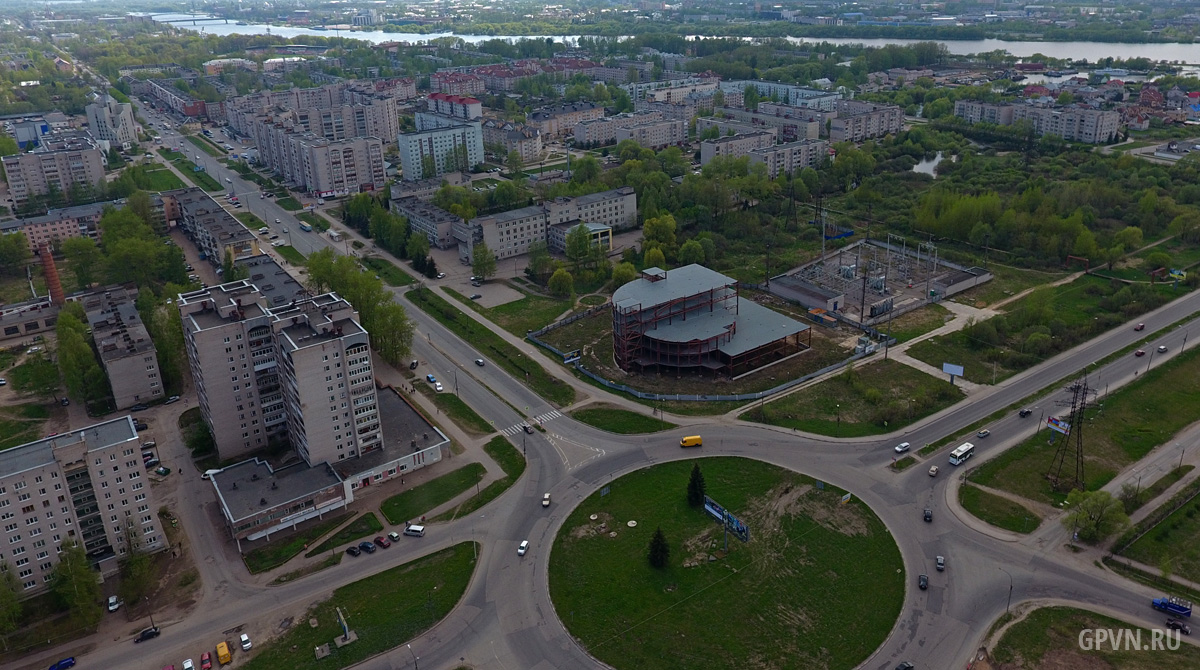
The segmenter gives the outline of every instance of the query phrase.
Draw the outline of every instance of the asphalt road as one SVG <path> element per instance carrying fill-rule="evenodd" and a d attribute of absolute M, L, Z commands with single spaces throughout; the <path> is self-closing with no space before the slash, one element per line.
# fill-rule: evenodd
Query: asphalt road
<path fill-rule="evenodd" d="M 1086 368 L 1093 389 L 1115 388 L 1140 371 L 1178 353 L 1191 329 L 1200 330 L 1200 319 L 1155 335 L 1155 331 L 1200 310 L 1200 293 L 1193 293 L 1144 317 L 1146 332 L 1120 327 L 897 434 L 883 438 L 843 440 L 805 436 L 743 424 L 717 423 L 648 436 L 614 436 L 561 416 L 545 422 L 546 432 L 522 437 L 530 465 L 517 486 L 471 517 L 432 526 L 424 538 L 410 538 L 368 558 L 348 561 L 289 585 L 269 588 L 246 584 L 242 567 L 203 570 L 206 596 L 188 619 L 165 626 L 162 637 L 133 648 L 127 636 L 84 657 L 89 667 L 160 667 L 210 648 L 225 630 L 240 624 L 273 631 L 281 619 L 344 584 L 470 538 L 481 543 L 478 571 L 459 606 L 431 631 L 359 666 L 374 669 L 415 667 L 452 668 L 462 660 L 476 668 L 604 668 L 571 639 L 549 602 L 546 573 L 551 543 L 564 518 L 577 502 L 613 478 L 653 463 L 721 454 L 747 456 L 795 469 L 853 492 L 882 518 L 900 547 L 909 586 L 899 621 L 886 642 L 862 667 L 888 669 L 907 659 L 921 668 L 964 668 L 992 622 L 1010 605 L 1032 597 L 1085 603 L 1147 626 L 1161 626 L 1161 617 L 1149 608 L 1148 599 L 1159 594 L 1131 582 L 1113 581 L 1089 563 L 1072 560 L 1063 546 L 1066 532 L 1050 524 L 1025 539 L 1006 541 L 987 535 L 947 511 L 946 496 L 961 469 L 946 465 L 945 454 L 957 441 L 920 465 L 895 474 L 888 468 L 896 442 L 910 441 L 916 449 L 1011 406 L 1011 412 L 988 426 L 992 436 L 976 440 L 979 462 L 1032 433 L 1043 413 L 1053 414 L 1067 395 L 1063 390 L 1036 401 L 1037 415 L 1020 420 L 1014 404 L 1052 383 L 1075 377 Z M 456 373 L 459 395 L 498 430 L 514 426 L 528 417 L 551 413 L 553 408 L 494 365 L 474 366 L 477 351 L 416 309 L 408 310 L 418 327 L 414 348 L 422 376 L 431 370 L 453 393 Z M 1148 352 L 1162 343 L 1169 352 L 1138 358 L 1128 353 L 1101 367 L 1094 363 L 1149 336 Z M 201 507 L 180 512 L 193 543 L 209 541 Z M 287 214 L 269 201 L 248 198 L 246 206 L 271 224 Z M 189 499 L 200 501 L 211 495 L 195 474 L 184 473 Z M 676 444 L 684 433 L 705 435 L 704 448 L 682 452 Z M 292 243 L 304 253 L 328 242 L 314 234 Z M 228 171 L 201 152 L 201 162 L 223 181 Z M 934 555 L 946 555 L 949 569 L 942 574 L 931 569 Z M 916 574 L 930 574 L 930 590 L 916 590 Z M 533 546 L 524 558 L 516 556 L 516 545 L 527 538 Z M 929 462 L 942 466 L 943 475 L 932 479 L 925 473 Z M 931 504 L 935 521 L 924 523 L 920 511 Z M 543 509 L 538 500 L 548 490 L 555 504 Z M 206 582 L 222 579 L 217 593 Z M 200 555 L 200 561 L 227 559 Z"/>

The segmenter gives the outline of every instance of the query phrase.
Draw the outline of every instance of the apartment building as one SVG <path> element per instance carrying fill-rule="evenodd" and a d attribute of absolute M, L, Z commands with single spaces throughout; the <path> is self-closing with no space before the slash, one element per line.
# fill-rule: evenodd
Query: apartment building
<path fill-rule="evenodd" d="M 778 129 L 780 140 L 787 142 L 823 137 L 827 136 L 827 121 L 835 117 L 837 113 L 766 102 L 760 102 L 756 111 L 748 110 L 735 106 L 727 106 L 717 110 L 722 117 L 764 128 L 773 127 Z"/>
<path fill-rule="evenodd" d="M 259 239 L 201 189 L 195 187 L 159 193 L 166 222 L 174 222 L 195 245 L 207 260 L 215 265 L 221 264 L 228 252 L 235 260 L 260 254 Z"/>
<path fill-rule="evenodd" d="M 467 223 L 454 225 L 454 234 L 459 243 L 460 260 L 471 262 L 475 246 L 483 241 L 498 259 L 510 258 L 528 253 L 530 246 L 537 241 L 549 242 L 549 227 L 570 222 L 571 227 L 580 223 L 599 224 L 617 232 L 634 227 L 637 221 L 636 193 L 632 187 L 626 186 L 603 192 L 577 197 L 561 197 L 517 210 L 479 217 Z"/>
<path fill-rule="evenodd" d="M 768 148 L 775 145 L 775 137 L 773 133 L 764 130 L 749 133 L 723 137 L 713 140 L 707 140 L 701 143 L 701 165 L 707 165 L 714 157 L 721 156 L 736 158 L 749 155 L 752 150 Z"/>
<path fill-rule="evenodd" d="M 894 105 L 886 105 L 850 100 L 838 100 L 836 106 L 837 116 L 830 120 L 829 137 L 832 142 L 859 142 L 900 132 L 903 128 L 903 109 Z"/>
<path fill-rule="evenodd" d="M 1066 140 L 1097 144 L 1111 141 L 1118 135 L 1121 123 L 1120 112 L 1100 110 L 1080 107 L 1042 107 L 1030 105 L 1016 105 L 1013 110 L 1013 123 L 1024 121 L 1029 122 L 1037 135 L 1056 135 Z"/>
<path fill-rule="evenodd" d="M 604 117 L 604 108 L 590 102 L 575 102 L 538 110 L 528 116 L 527 125 L 537 129 L 542 133 L 543 137 L 558 137 L 573 131 L 576 125 L 582 122 Z"/>
<path fill-rule="evenodd" d="M 616 130 L 646 123 L 663 120 L 663 113 L 654 109 L 629 113 L 625 113 L 578 123 L 574 128 L 574 138 L 576 146 L 593 147 L 616 143 Z"/>
<path fill-rule="evenodd" d="M 482 102 L 476 98 L 440 93 L 431 93 L 426 100 L 426 113 L 438 115 L 455 119 L 460 122 L 477 120 L 482 117 Z M 418 129 L 423 128 L 418 121 Z"/>
<path fill-rule="evenodd" d="M 117 409 L 126 409 L 134 405 L 162 399 L 164 394 L 154 344 L 136 308 L 137 288 L 131 285 L 127 287 L 112 287 L 83 296 L 82 302 L 97 350 L 110 381 Z"/>
<path fill-rule="evenodd" d="M 219 75 L 227 71 L 231 72 L 239 69 L 251 72 L 257 72 L 258 68 L 258 64 L 252 60 L 240 58 L 224 58 L 207 61 L 202 64 L 206 75 L 212 76 Z"/>
<path fill-rule="evenodd" d="M 92 189 L 102 186 L 105 178 L 103 153 L 93 140 L 85 133 L 62 133 L 43 137 L 40 144 L 33 151 L 7 156 L 0 158 L 8 181 L 9 193 L 17 207 L 25 206 L 32 197 L 46 194 L 53 188 L 64 194 L 70 192 L 76 185 Z"/>
<path fill-rule="evenodd" d="M 44 295 L 37 298 L 17 303 L 11 303 L 0 306 L 0 342 L 31 336 L 54 330 L 60 306 L 53 303 L 50 296 Z"/>
<path fill-rule="evenodd" d="M 484 161 L 484 151 L 481 124 L 477 121 L 401 134 L 398 141 L 403 179 L 409 181 L 434 178 L 447 173 L 466 170 Z"/>
<path fill-rule="evenodd" d="M 704 81 L 682 85 L 647 89 L 642 92 L 641 98 L 651 102 L 664 102 L 670 104 L 679 104 L 692 94 L 706 94 L 710 96 L 718 87 L 718 83 L 714 81 Z"/>
<path fill-rule="evenodd" d="M 85 110 L 88 121 L 90 134 L 96 139 L 107 141 L 113 146 L 126 150 L 134 143 L 138 141 L 137 128 L 131 103 L 120 103 L 111 96 L 102 95 L 94 102 L 86 106 Z"/>
<path fill-rule="evenodd" d="M 778 141 L 781 128 L 775 125 L 761 125 L 726 117 L 696 117 L 696 130 L 698 134 L 702 135 L 711 128 L 717 128 L 719 138 L 733 134 L 747 134 L 757 132 L 765 132 L 770 134 Z"/>
<path fill-rule="evenodd" d="M 687 124 L 681 120 L 660 120 L 616 129 L 616 141 L 634 140 L 643 147 L 656 150 L 683 143 L 687 138 Z"/>
<path fill-rule="evenodd" d="M 448 249 L 457 243 L 453 233 L 454 227 L 464 225 L 461 218 L 428 202 L 411 196 L 392 200 L 391 207 L 392 213 L 407 217 L 411 231 L 426 235 L 432 248 Z"/>
<path fill-rule="evenodd" d="M 436 92 L 453 95 L 464 96 L 482 95 L 486 90 L 483 79 L 475 74 L 456 72 L 436 72 L 430 75 L 430 86 Z"/>
<path fill-rule="evenodd" d="M 395 141 L 399 129 L 400 108 L 406 100 L 416 97 L 415 83 L 411 78 L 374 79 L 335 83 L 313 88 L 262 92 L 234 98 L 228 102 L 226 116 L 231 129 L 240 134 L 255 137 L 259 125 L 285 124 L 291 126 L 298 134 L 311 133 L 333 140 L 357 137 L 378 137 L 384 142 Z"/>
<path fill-rule="evenodd" d="M 176 87 L 174 79 L 148 79 L 144 80 L 134 79 L 130 83 L 133 93 L 140 96 L 152 98 L 182 116 L 210 120 L 224 119 L 225 111 L 223 103 L 213 103 L 211 111 L 209 104 L 204 101 L 192 97 Z"/>
<path fill-rule="evenodd" d="M 541 134 L 537 129 L 500 119 L 487 119 L 482 122 L 483 141 L 486 149 L 496 151 L 501 158 L 505 157 L 511 152 L 517 152 L 526 164 L 538 161 L 542 157 L 543 147 Z"/>
<path fill-rule="evenodd" d="M 652 100 L 673 103 L 678 103 L 691 92 L 710 92 L 716 89 L 719 77 L 691 76 L 675 79 L 651 81 L 649 75 L 654 63 L 635 62 L 644 67 L 636 67 L 645 76 L 636 82 L 622 83 L 621 88 L 629 94 L 632 100 Z M 648 94 L 655 91 L 662 91 L 657 98 L 651 98 Z M 683 90 L 694 86 L 701 87 L 685 92 Z M 625 71 L 634 66 L 632 61 L 630 65 L 625 66 Z"/>
<path fill-rule="evenodd" d="M 139 436 L 129 415 L 0 451 L 0 522 L 4 527 L 6 542 L 0 550 L 0 560 L 10 569 L 23 595 L 47 590 L 62 547 L 74 543 L 83 547 L 92 565 L 108 577 L 118 572 L 117 561 L 131 551 L 153 552 L 165 548 L 165 539 L 156 516 L 157 504 L 142 461 Z"/>
<path fill-rule="evenodd" d="M 50 210 L 44 215 L 23 219 L 16 219 L 0 222 L 0 234 L 23 234 L 28 241 L 31 251 L 35 253 L 44 245 L 51 245 L 73 237 L 88 237 L 99 242 L 99 222 L 105 207 L 121 207 L 122 201 L 96 203 Z"/>
<path fill-rule="evenodd" d="M 391 200 L 396 200 L 411 197 L 427 201 L 433 198 L 444 185 L 461 186 L 471 183 L 469 176 L 461 172 L 450 172 L 438 177 L 409 181 L 400 180 L 393 183 L 391 187 Z"/>
<path fill-rule="evenodd" d="M 769 178 L 774 179 L 781 174 L 793 174 L 798 170 L 807 167 L 817 168 L 830 156 L 829 142 L 817 139 L 807 139 L 796 142 L 786 143 L 749 151 L 750 164 L 763 163 L 766 167 Z"/>
<path fill-rule="evenodd" d="M 213 432 L 221 459 L 237 457 L 266 446 L 271 438 L 287 436 L 301 457 L 310 465 L 354 457 L 383 446 L 369 351 L 369 338 L 349 303 L 332 293 L 272 306 L 264 293 L 247 279 L 180 295 L 176 303 L 182 318 L 187 352 L 202 413 Z"/>
<path fill-rule="evenodd" d="M 1007 104 L 997 104 L 966 100 L 959 100 L 955 102 L 954 115 L 972 124 L 984 122 L 1000 125 L 1012 125 L 1013 115 L 1014 106 Z"/>
<path fill-rule="evenodd" d="M 257 125 L 255 140 L 257 145 L 259 162 L 276 172 L 284 182 L 315 197 L 350 194 L 382 188 L 386 181 L 382 140 L 377 137 L 348 137 L 332 140 L 317 134 L 303 132 L 302 128 L 281 123 Z"/>
<path fill-rule="evenodd" d="M 755 80 L 732 80 L 720 82 L 719 87 L 727 95 L 731 93 L 743 93 L 749 87 L 754 87 L 762 99 L 768 99 L 792 106 L 817 109 L 828 111 L 835 111 L 836 102 L 842 98 L 840 94 L 822 90 L 787 84 Z"/>

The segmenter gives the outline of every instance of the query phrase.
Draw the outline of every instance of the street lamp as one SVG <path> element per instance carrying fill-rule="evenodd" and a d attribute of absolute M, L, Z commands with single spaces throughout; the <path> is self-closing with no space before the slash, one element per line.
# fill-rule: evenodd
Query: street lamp
<path fill-rule="evenodd" d="M 1043 422 L 1045 410 L 1035 406 L 1034 410 L 1035 409 L 1040 409 L 1040 413 L 1039 417 L 1038 424 L 1035 430 L 1035 436 L 1040 432 L 1040 428 Z"/>
<path fill-rule="evenodd" d="M 418 666 L 419 658 L 415 654 L 412 649 L 411 644 L 408 644 L 407 647 L 413 657 L 414 661 L 414 670 L 419 670 L 419 664 Z"/>
<path fill-rule="evenodd" d="M 1011 603 L 1011 599 L 1013 588 L 1013 582 L 1011 574 L 1008 571 L 1001 567 L 998 567 L 998 569 L 1008 575 L 1010 582 L 1010 586 L 1008 596 L 1008 600 L 1006 606 L 1006 615 L 1008 614 L 1010 609 Z"/>
<path fill-rule="evenodd" d="M 840 404 L 836 404 L 837 412 L 837 434 L 840 438 Z"/>

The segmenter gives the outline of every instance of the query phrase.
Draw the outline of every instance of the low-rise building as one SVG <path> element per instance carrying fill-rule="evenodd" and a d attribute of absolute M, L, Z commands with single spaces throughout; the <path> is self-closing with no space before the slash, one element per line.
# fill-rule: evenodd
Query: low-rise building
<path fill-rule="evenodd" d="M 758 129 L 777 128 L 779 141 L 789 142 L 805 139 L 815 139 L 825 135 L 826 119 L 835 117 L 837 112 L 824 112 L 819 110 L 779 105 L 772 103 L 759 103 L 759 111 L 746 110 L 739 107 L 727 106 L 716 110 L 720 117 L 728 121 L 743 123 Z M 705 120 L 710 117 L 700 117 Z"/>
<path fill-rule="evenodd" d="M 625 113 L 578 123 L 574 129 L 574 140 L 576 146 L 589 147 L 597 147 L 615 143 L 617 130 L 621 128 L 662 120 L 664 115 L 659 111 L 648 110 L 639 112 Z"/>
<path fill-rule="evenodd" d="M 444 185 L 457 186 L 463 186 L 471 183 L 469 176 L 461 172 L 450 172 L 433 178 L 414 180 L 410 181 L 402 180 L 394 182 L 391 187 L 391 200 L 397 200 L 412 197 L 422 200 L 431 200 Z"/>
<path fill-rule="evenodd" d="M 749 155 L 751 151 L 775 146 L 775 134 L 764 130 L 748 133 L 722 137 L 712 140 L 707 140 L 701 143 L 701 165 L 706 165 L 716 157 L 720 156 L 736 158 Z"/>
<path fill-rule="evenodd" d="M 174 222 L 195 245 L 205 259 L 215 265 L 220 265 L 228 253 L 234 260 L 260 254 L 259 239 L 201 189 L 195 187 L 159 193 L 163 206 L 164 219 L 168 222 Z"/>
<path fill-rule="evenodd" d="M 687 138 L 687 124 L 681 120 L 659 120 L 616 129 L 616 141 L 633 140 L 643 147 L 656 150 L 683 143 Z"/>
<path fill-rule="evenodd" d="M 36 253 L 41 247 L 75 237 L 88 237 L 98 242 L 100 230 L 98 225 L 105 206 L 119 207 L 122 203 L 118 201 L 103 203 L 96 203 L 50 210 L 44 215 L 22 219 L 14 219 L 0 223 L 0 234 L 24 234 L 32 252 Z"/>
<path fill-rule="evenodd" d="M 88 121 L 90 134 L 96 139 L 107 141 L 113 146 L 128 150 L 132 144 L 138 141 L 138 129 L 130 103 L 120 103 L 109 95 L 102 95 L 94 102 L 86 106 L 85 110 Z"/>
<path fill-rule="evenodd" d="M 499 153 L 502 158 L 515 151 L 526 164 L 540 160 L 543 150 L 543 145 L 540 132 L 534 128 L 499 119 L 488 119 L 482 122 L 483 141 L 486 148 L 491 148 Z"/>
<path fill-rule="evenodd" d="M 114 286 L 85 296 L 82 302 L 97 350 L 110 382 L 116 407 L 126 409 L 136 404 L 160 400 L 164 394 L 154 344 L 135 304 L 138 291 L 135 285 L 124 287 Z"/>
<path fill-rule="evenodd" d="M 204 62 L 203 65 L 206 75 L 212 76 L 219 75 L 227 71 L 232 71 L 240 69 L 253 72 L 257 71 L 258 67 L 257 63 L 252 60 L 241 58 L 222 58 Z"/>
<path fill-rule="evenodd" d="M 743 93 L 749 87 L 754 87 L 761 99 L 772 99 L 791 106 L 819 109 L 826 111 L 834 111 L 837 101 L 842 98 L 840 93 L 826 91 L 782 83 L 754 80 L 733 80 L 723 81 L 719 84 L 721 90 L 727 94 L 732 93 Z"/>
<path fill-rule="evenodd" d="M 412 232 L 426 235 L 431 247 L 447 249 L 457 243 L 453 234 L 454 227 L 463 225 L 462 218 L 416 197 L 407 197 L 392 201 L 391 212 L 406 217 Z"/>
<path fill-rule="evenodd" d="M 548 248 L 553 252 L 565 254 L 567 237 L 578 227 L 582 227 L 588 234 L 591 246 L 598 247 L 607 252 L 612 250 L 612 228 L 608 225 L 596 223 L 567 222 L 550 225 L 548 229 L 548 236 L 547 240 Z"/>
<path fill-rule="evenodd" d="M 768 176 L 773 180 L 781 174 L 793 174 L 798 170 L 807 167 L 817 168 L 829 157 L 830 150 L 828 141 L 816 139 L 808 139 L 749 151 L 750 164 L 762 163 L 766 166 Z"/>
<path fill-rule="evenodd" d="M 527 120 L 527 125 L 537 129 L 542 133 L 543 137 L 558 137 L 573 131 L 576 125 L 582 122 L 602 118 L 604 114 L 604 108 L 590 102 L 576 102 L 543 109 L 533 112 Z"/>

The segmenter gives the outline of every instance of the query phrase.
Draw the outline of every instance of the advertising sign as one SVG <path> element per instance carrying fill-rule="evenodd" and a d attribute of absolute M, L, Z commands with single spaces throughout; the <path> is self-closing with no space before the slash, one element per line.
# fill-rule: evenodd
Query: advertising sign
<path fill-rule="evenodd" d="M 1048 428 L 1065 435 L 1069 433 L 1070 429 L 1070 424 L 1057 417 L 1050 417 L 1047 421 Z"/>

